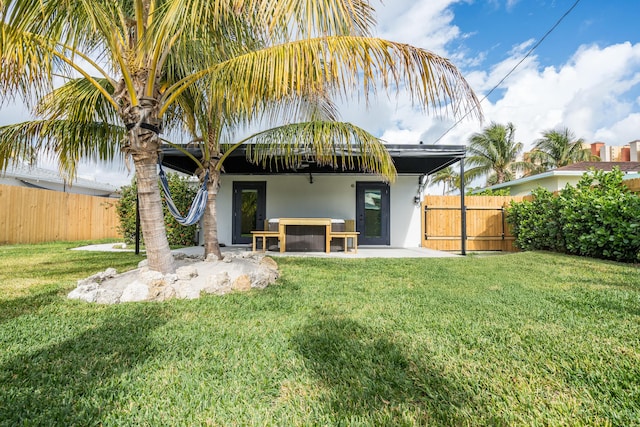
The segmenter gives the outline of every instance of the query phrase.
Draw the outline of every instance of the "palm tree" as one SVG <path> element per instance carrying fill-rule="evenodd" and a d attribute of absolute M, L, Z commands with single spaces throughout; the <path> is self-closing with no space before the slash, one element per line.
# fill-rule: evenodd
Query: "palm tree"
<path fill-rule="evenodd" d="M 524 144 L 515 141 L 515 127 L 511 122 L 506 125 L 492 123 L 480 133 L 475 133 L 470 137 L 467 162 L 471 167 L 466 174 L 470 178 L 481 176 L 487 176 L 487 185 L 499 184 L 514 179 L 517 172 L 524 172 L 528 167 L 527 162 L 516 160 L 522 150 Z"/>
<path fill-rule="evenodd" d="M 279 169 L 295 168 L 303 161 L 312 160 L 318 164 L 336 167 L 340 164 L 357 170 L 375 173 L 387 180 L 393 180 L 395 176 L 393 161 L 380 140 L 364 130 L 350 124 L 338 121 L 338 114 L 332 102 L 322 92 L 311 96 L 296 97 L 292 99 L 272 100 L 267 108 L 263 108 L 264 114 L 255 113 L 255 118 L 248 117 L 240 112 L 226 111 L 224 116 L 211 114 L 211 106 L 206 100 L 198 105 L 193 103 L 194 96 L 188 96 L 188 110 L 194 116 L 190 120 L 192 131 L 203 155 L 201 159 L 193 157 L 189 151 L 184 151 L 198 165 L 200 179 L 204 179 L 204 171 L 209 170 L 207 209 L 204 214 L 204 239 L 205 257 L 211 254 L 221 257 L 217 233 L 217 194 L 224 162 L 234 150 L 246 144 L 248 157 L 251 162 L 271 165 Z M 234 140 L 236 126 L 246 126 L 256 121 L 263 125 L 270 124 L 285 117 L 290 123 L 272 126 L 239 140 Z M 181 149 L 181 145 L 169 144 L 176 148 Z M 198 131 L 205 136 L 197 137 Z M 232 139 L 234 143 L 224 143 Z"/>
<path fill-rule="evenodd" d="M 443 169 L 442 169 L 435 174 L 431 180 L 431 184 L 443 184 L 443 195 L 444 195 L 450 192 L 455 188 L 456 182 L 459 178 L 457 173 L 453 169 L 451 166 L 449 166 Z"/>
<path fill-rule="evenodd" d="M 540 166 L 543 171 L 565 166 L 576 162 L 596 160 L 599 158 L 592 155 L 590 149 L 583 147 L 584 141 L 582 138 L 576 139 L 574 134 L 566 127 L 560 130 L 548 130 L 542 133 L 542 138 L 536 140 L 534 148 L 530 154 L 532 162 Z"/>
<path fill-rule="evenodd" d="M 368 36 L 374 10 L 366 0 L 327 0 L 315 2 L 256 0 L 204 3 L 194 0 L 63 1 L 47 0 L 35 3 L 25 0 L 2 1 L 1 76 L 8 97 L 20 94 L 31 100 L 40 100 L 45 92 L 57 94 L 39 106 L 45 120 L 26 126 L 33 133 L 13 136 L 0 151 L 0 167 L 6 166 L 9 154 L 26 145 L 27 136 L 38 136 L 37 146 L 59 155 L 61 167 L 72 174 L 81 155 L 108 159 L 120 150 L 133 159 L 138 182 L 141 221 L 150 268 L 166 273 L 175 271 L 162 220 L 162 210 L 156 175 L 161 129 L 171 129 L 190 107 L 184 100 L 190 93 L 198 112 L 206 105 L 207 120 L 195 119 L 208 130 L 204 136 L 207 148 L 201 169 L 210 171 L 210 187 L 216 189 L 224 153 L 220 148 L 221 129 L 246 122 L 266 112 L 272 104 L 325 94 L 341 97 L 360 87 L 368 99 L 377 83 L 389 90 L 408 89 L 414 103 L 424 108 L 456 115 L 474 111 L 479 118 L 479 102 L 462 76 L 448 60 L 421 49 Z M 379 145 L 371 143 L 364 164 L 380 159 Z M 264 148 L 253 151 L 254 160 L 261 161 L 274 141 L 265 138 Z M 54 77 L 80 76 L 53 92 Z M 320 125 L 312 141 L 336 136 Z M 310 144 L 316 149 L 324 150 L 330 142 Z M 83 94 L 84 103 L 70 94 L 75 91 Z M 65 104 L 54 98 L 66 91 Z M 338 133 L 352 138 L 356 131 Z M 188 92 L 194 86 L 204 90 Z"/>

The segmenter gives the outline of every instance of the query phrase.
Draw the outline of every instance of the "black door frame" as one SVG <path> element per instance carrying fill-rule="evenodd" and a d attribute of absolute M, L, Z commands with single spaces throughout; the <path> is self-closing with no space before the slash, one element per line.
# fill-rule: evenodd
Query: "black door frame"
<path fill-rule="evenodd" d="M 383 182 L 356 182 L 356 230 L 360 233 L 358 237 L 358 243 L 362 245 L 390 245 L 390 189 L 389 185 Z M 381 236 L 377 238 L 366 237 L 364 214 L 365 212 L 365 204 L 364 195 L 366 190 L 381 190 Z"/>
<path fill-rule="evenodd" d="M 252 243 L 252 236 L 242 236 L 241 222 L 242 190 L 257 190 L 258 195 L 257 200 L 256 219 L 257 223 L 256 225 L 258 230 L 262 230 L 264 226 L 264 221 L 266 217 L 266 181 L 233 181 L 233 188 L 232 213 L 232 244 L 247 244 Z"/>

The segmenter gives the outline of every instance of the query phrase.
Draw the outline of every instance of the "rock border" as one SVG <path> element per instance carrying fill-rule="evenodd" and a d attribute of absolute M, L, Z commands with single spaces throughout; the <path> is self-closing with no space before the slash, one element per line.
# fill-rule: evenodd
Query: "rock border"
<path fill-rule="evenodd" d="M 175 298 L 184 299 L 195 299 L 204 294 L 224 295 L 233 292 L 244 292 L 254 289 L 263 289 L 276 281 L 279 276 L 278 265 L 273 258 L 260 254 L 245 252 L 233 254 L 226 254 L 221 261 L 212 255 L 206 260 L 201 256 L 191 256 L 175 252 L 174 258 L 178 267 L 175 274 L 164 275 L 148 268 L 146 260 L 141 261 L 137 269 L 119 274 L 112 268 L 77 281 L 77 287 L 68 294 L 68 298 L 82 300 L 87 302 L 103 304 L 114 304 L 128 302 L 163 301 Z"/>

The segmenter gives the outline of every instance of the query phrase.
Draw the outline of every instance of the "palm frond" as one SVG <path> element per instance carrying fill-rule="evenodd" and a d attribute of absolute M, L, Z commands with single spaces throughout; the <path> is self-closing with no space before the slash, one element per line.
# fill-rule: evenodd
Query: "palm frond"
<path fill-rule="evenodd" d="M 277 170 L 282 169 L 295 169 L 305 162 L 314 162 L 320 166 L 339 168 L 343 171 L 352 170 L 377 174 L 387 181 L 395 181 L 396 170 L 390 155 L 381 141 L 361 128 L 345 122 L 315 121 L 285 125 L 258 133 L 226 149 L 224 158 L 241 145 L 246 144 L 247 158 L 253 163 Z"/>
<path fill-rule="evenodd" d="M 95 122 L 81 122 L 70 120 L 39 120 L 0 127 L 0 170 L 4 169 L 9 165 L 34 154 L 53 157 L 57 159 L 61 171 L 71 178 L 75 177 L 77 164 L 81 158 L 93 160 L 112 160 L 119 155 L 119 146 L 126 133 L 125 129 L 118 126 Z"/>
<path fill-rule="evenodd" d="M 229 59 L 188 77 L 169 88 L 163 96 L 164 110 L 190 83 L 206 76 L 210 85 L 208 91 L 211 101 L 218 103 L 216 109 L 225 109 L 249 116 L 263 111 L 270 102 L 293 96 L 300 96 L 325 90 L 346 100 L 362 89 L 367 100 L 377 91 L 378 83 L 389 92 L 408 93 L 414 106 L 439 114 L 447 113 L 455 117 L 471 113 L 481 118 L 481 112 L 478 100 L 463 76 L 447 59 L 423 49 L 375 38 L 339 36 L 300 40 L 285 44 L 266 48 Z"/>
<path fill-rule="evenodd" d="M 83 123 L 98 122 L 117 123 L 119 119 L 116 108 L 103 97 L 101 92 L 90 82 L 83 78 L 70 80 L 42 98 L 36 107 L 36 114 L 53 119 L 67 119 Z M 114 89 L 107 79 L 95 79 L 107 92 L 112 93 Z"/>
<path fill-rule="evenodd" d="M 583 148 L 584 141 L 582 138 L 576 139 L 575 135 L 566 127 L 559 130 L 555 129 L 544 131 L 541 138 L 536 140 L 532 154 L 532 159 L 546 170 L 564 166 L 577 162 L 594 160 L 589 148 Z"/>

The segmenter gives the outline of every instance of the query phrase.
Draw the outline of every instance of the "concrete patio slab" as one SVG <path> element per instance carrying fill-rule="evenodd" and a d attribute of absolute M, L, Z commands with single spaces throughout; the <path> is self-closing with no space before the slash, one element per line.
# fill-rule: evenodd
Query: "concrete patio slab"
<path fill-rule="evenodd" d="M 365 258 L 430 258 L 459 257 L 459 254 L 422 248 L 398 248 L 375 246 L 358 246 L 358 253 L 332 252 L 328 254 L 324 252 L 290 252 L 282 253 L 275 251 L 268 251 L 264 253 L 273 257 L 283 256 L 292 257 L 344 258 L 346 259 Z M 102 251 L 125 252 L 133 252 L 132 248 L 128 247 L 124 249 L 118 247 L 117 243 L 92 245 L 75 248 L 73 250 Z M 204 248 L 201 246 L 179 248 L 173 251 L 196 256 L 204 254 Z M 228 246 L 220 248 L 222 253 L 227 253 L 250 252 L 252 247 L 243 245 L 241 246 Z"/>

